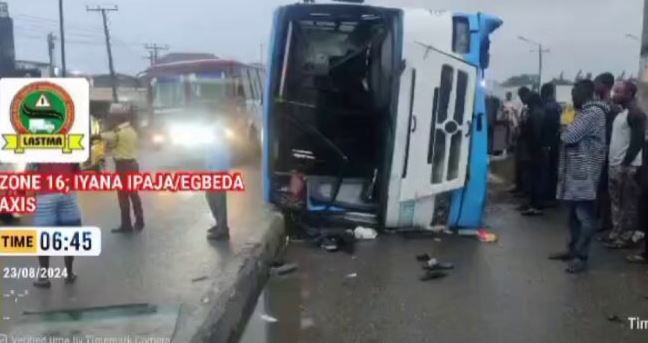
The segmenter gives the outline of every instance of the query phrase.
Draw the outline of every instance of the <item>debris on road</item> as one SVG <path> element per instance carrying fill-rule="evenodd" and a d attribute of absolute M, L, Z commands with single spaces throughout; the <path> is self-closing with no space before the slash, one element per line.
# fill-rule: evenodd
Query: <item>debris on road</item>
<path fill-rule="evenodd" d="M 498 238 L 499 237 L 495 234 L 485 229 L 482 229 L 478 230 L 478 238 L 481 242 L 492 243 L 497 242 Z"/>
<path fill-rule="evenodd" d="M 618 315 L 614 314 L 607 316 L 607 320 L 611 322 L 622 323 L 623 323 L 623 321 Z"/>
<path fill-rule="evenodd" d="M 284 261 L 280 260 L 275 260 L 270 263 L 270 267 L 273 268 L 275 268 L 283 266 L 285 263 Z"/>
<path fill-rule="evenodd" d="M 316 239 L 317 244 L 323 249 L 329 252 L 336 252 L 339 250 L 341 250 L 352 255 L 355 251 L 355 238 L 354 234 L 352 230 L 347 230 L 344 232 L 334 233 L 330 233 L 326 235 L 323 235 Z"/>
<path fill-rule="evenodd" d="M 356 273 L 351 273 L 349 274 L 348 274 L 344 277 L 348 279 L 356 278 L 358 274 Z"/>
<path fill-rule="evenodd" d="M 437 233 L 441 233 L 446 231 L 447 229 L 448 231 L 448 227 L 444 225 L 435 225 L 431 227 L 430 231 Z"/>
<path fill-rule="evenodd" d="M 437 237 L 433 239 L 434 241 L 438 243 L 443 241 L 442 240 L 442 239 Z"/>
<path fill-rule="evenodd" d="M 442 270 L 450 270 L 454 269 L 454 264 L 446 262 L 438 262 L 434 264 L 428 264 L 424 266 L 423 265 L 423 269 L 431 271 Z"/>
<path fill-rule="evenodd" d="M 198 282 L 203 281 L 208 279 L 208 277 L 206 276 L 201 276 L 199 277 L 194 278 L 190 281 L 193 282 Z"/>
<path fill-rule="evenodd" d="M 416 260 L 420 262 L 426 262 L 430 260 L 432 258 L 426 253 L 422 254 L 420 254 L 416 256 Z"/>
<path fill-rule="evenodd" d="M 426 281 L 443 278 L 448 276 L 448 274 L 442 271 L 426 271 L 426 273 L 419 278 L 419 280 L 424 282 Z"/>
<path fill-rule="evenodd" d="M 378 234 L 376 230 L 372 228 L 362 227 L 363 226 L 359 226 L 354 229 L 353 234 L 354 232 L 354 237 L 359 240 L 372 240 L 376 238 Z"/>
<path fill-rule="evenodd" d="M 314 320 L 311 318 L 302 318 L 300 322 L 300 327 L 303 331 L 303 329 L 307 329 L 314 326 Z"/>
<path fill-rule="evenodd" d="M 271 323 L 275 323 L 278 322 L 278 319 L 267 314 L 261 314 L 260 317 L 263 321 Z"/>
<path fill-rule="evenodd" d="M 288 263 L 290 264 L 285 264 L 278 267 L 272 267 L 270 270 L 270 274 L 279 276 L 288 274 L 293 272 L 297 270 L 298 269 L 298 265 L 293 263 Z"/>
<path fill-rule="evenodd" d="M 461 236 L 478 236 L 479 233 L 478 230 L 472 229 L 461 229 L 457 231 L 457 234 Z"/>

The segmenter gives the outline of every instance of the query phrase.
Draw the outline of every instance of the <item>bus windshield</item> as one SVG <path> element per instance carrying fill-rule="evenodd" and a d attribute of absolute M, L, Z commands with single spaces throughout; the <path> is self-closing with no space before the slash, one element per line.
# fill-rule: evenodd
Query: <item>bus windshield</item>
<path fill-rule="evenodd" d="M 153 106 L 158 109 L 173 108 L 180 108 L 190 106 L 219 106 L 226 103 L 229 95 L 228 90 L 228 86 L 232 84 L 233 80 L 226 78 L 221 74 L 193 74 L 189 76 L 166 77 L 156 79 L 152 82 L 153 100 Z"/>

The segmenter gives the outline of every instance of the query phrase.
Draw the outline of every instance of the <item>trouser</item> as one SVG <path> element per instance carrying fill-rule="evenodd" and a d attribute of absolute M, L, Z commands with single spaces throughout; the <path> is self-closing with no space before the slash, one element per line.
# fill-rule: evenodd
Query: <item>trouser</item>
<path fill-rule="evenodd" d="M 552 147 L 549 155 L 547 176 L 546 201 L 552 201 L 552 202 L 556 200 L 556 194 L 558 179 L 559 157 L 559 152 L 558 147 Z"/>
<path fill-rule="evenodd" d="M 644 188 L 639 202 L 640 213 L 639 218 L 639 222 L 645 234 L 644 239 L 644 250 L 643 255 L 648 259 L 648 189 Z"/>
<path fill-rule="evenodd" d="M 637 176 L 638 168 L 634 167 L 628 167 L 629 173 L 624 173 L 621 166 L 611 166 L 609 169 L 609 193 L 611 202 L 612 224 L 612 230 L 610 234 L 610 238 L 626 241 L 630 240 L 634 232 L 638 227 L 638 208 L 641 192 L 641 188 L 637 181 Z"/>
<path fill-rule="evenodd" d="M 596 213 L 600 230 L 601 229 L 604 230 L 612 229 L 613 225 L 612 223 L 611 204 L 609 189 L 609 168 L 606 162 L 602 171 L 597 192 L 597 200 Z"/>
<path fill-rule="evenodd" d="M 529 176 L 528 183 L 530 190 L 530 206 L 537 209 L 543 208 L 548 198 L 549 176 L 550 178 L 549 169 L 549 161 L 548 156 L 538 156 L 529 166 L 528 174 Z M 553 192 L 555 194 L 555 188 Z"/>
<path fill-rule="evenodd" d="M 219 231 L 222 232 L 228 231 L 227 216 L 227 194 L 224 192 L 207 192 L 205 193 L 208 205 L 216 222 L 216 225 Z"/>
<path fill-rule="evenodd" d="M 591 242 L 593 236 L 595 232 L 595 215 L 594 210 L 595 206 L 595 202 L 593 201 L 568 201 L 570 237 L 568 245 L 568 249 L 571 256 L 578 258 L 584 261 L 588 259 Z"/>
<path fill-rule="evenodd" d="M 132 204 L 136 225 L 143 225 L 144 223 L 143 211 L 140 197 L 138 192 L 118 191 L 117 193 L 121 216 L 121 228 L 132 228 L 132 225 L 130 213 L 131 204 Z M 118 174 L 133 173 L 139 172 L 139 166 L 136 160 L 115 160 L 115 169 Z"/>

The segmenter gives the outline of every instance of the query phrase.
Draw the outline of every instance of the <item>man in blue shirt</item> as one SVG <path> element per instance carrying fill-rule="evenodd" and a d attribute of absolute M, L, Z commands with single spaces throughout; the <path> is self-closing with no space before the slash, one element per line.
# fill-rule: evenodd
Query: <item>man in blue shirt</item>
<path fill-rule="evenodd" d="M 226 136 L 225 128 L 219 126 L 216 130 L 214 142 L 206 147 L 206 166 L 209 171 L 216 172 L 229 172 L 231 168 L 232 153 L 230 145 Z M 226 192 L 207 191 L 206 196 L 207 202 L 214 218 L 216 223 L 213 227 L 208 230 L 207 240 L 225 240 L 229 239 L 229 228 L 227 222 L 227 196 Z"/>

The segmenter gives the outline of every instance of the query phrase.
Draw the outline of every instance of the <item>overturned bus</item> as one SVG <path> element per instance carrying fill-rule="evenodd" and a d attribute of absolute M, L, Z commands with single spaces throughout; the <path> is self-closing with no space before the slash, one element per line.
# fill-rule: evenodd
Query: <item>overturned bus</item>
<path fill-rule="evenodd" d="M 488 167 L 485 99 L 482 87 L 483 73 L 488 64 L 489 34 L 501 24 L 501 20 L 482 14 L 469 15 L 420 9 L 401 9 L 342 3 L 308 4 L 281 6 L 275 13 L 264 103 L 264 189 L 266 200 L 284 209 L 330 223 L 367 224 L 385 228 L 429 228 L 435 225 L 454 226 L 477 226 L 481 224 L 485 204 Z"/>

